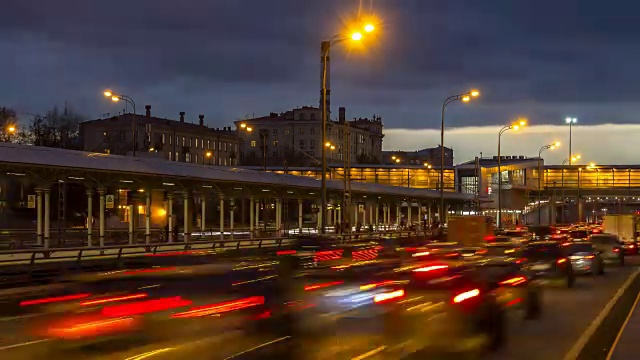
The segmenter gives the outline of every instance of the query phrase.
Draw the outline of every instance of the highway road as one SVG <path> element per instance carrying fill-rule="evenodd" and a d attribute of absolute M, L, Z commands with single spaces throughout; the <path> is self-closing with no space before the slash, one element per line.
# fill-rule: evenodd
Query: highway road
<path fill-rule="evenodd" d="M 5 331 L 9 329 L 15 329 L 18 323 L 25 325 L 33 322 L 31 318 L 6 318 L 0 318 L 0 335 L 2 339 L 0 346 L 0 358 L 23 360 L 46 358 L 54 360 L 61 359 L 114 359 L 131 360 L 154 359 L 159 360 L 182 359 L 256 359 L 261 350 L 283 348 L 291 339 L 281 338 L 276 335 L 249 335 L 239 331 L 209 332 L 205 335 L 189 335 L 179 327 L 169 326 L 165 329 L 155 329 L 167 334 L 166 340 L 151 342 L 133 338 L 131 343 L 113 347 L 103 344 L 94 348 L 66 349 L 62 353 L 54 342 L 34 337 L 26 337 L 17 332 Z M 579 278 L 575 289 L 551 288 L 544 293 L 545 308 L 542 319 L 528 321 L 511 318 L 508 342 L 503 349 L 485 358 L 492 360 L 520 359 L 525 360 L 548 360 L 563 359 L 626 280 L 639 268 L 640 257 L 627 260 L 628 265 L 622 268 L 610 267 L 604 277 L 583 276 Z M 323 349 L 313 354 L 307 352 L 300 358 L 317 360 L 340 359 L 373 360 L 392 359 L 392 349 L 386 348 L 383 338 L 359 338 L 358 334 L 345 331 L 344 336 L 335 336 L 328 340 L 311 339 L 314 349 Z M 271 352 L 268 359 L 275 355 Z"/>

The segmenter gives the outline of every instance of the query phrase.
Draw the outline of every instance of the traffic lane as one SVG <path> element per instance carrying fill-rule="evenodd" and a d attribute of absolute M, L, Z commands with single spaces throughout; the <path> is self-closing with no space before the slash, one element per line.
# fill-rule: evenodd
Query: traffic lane
<path fill-rule="evenodd" d="M 576 287 L 572 289 L 560 288 L 551 288 L 545 289 L 543 314 L 541 319 L 528 321 L 522 326 L 511 326 L 506 346 L 498 352 L 491 355 L 488 359 L 499 360 L 521 358 L 529 360 L 545 360 L 562 359 L 569 350 L 627 279 L 637 268 L 640 263 L 640 258 L 634 257 L 626 257 L 627 266 L 623 267 L 608 266 L 605 276 L 598 276 L 584 275 L 577 278 Z"/>

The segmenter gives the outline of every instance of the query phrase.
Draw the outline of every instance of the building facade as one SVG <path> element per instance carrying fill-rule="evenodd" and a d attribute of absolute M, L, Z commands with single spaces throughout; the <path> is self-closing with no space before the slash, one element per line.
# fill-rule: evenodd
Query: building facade
<path fill-rule="evenodd" d="M 168 160 L 208 165 L 231 166 L 237 166 L 240 141 L 236 132 L 230 126 L 220 129 L 210 128 L 204 124 L 204 115 L 199 115 L 199 123 L 190 123 L 185 121 L 185 112 L 180 112 L 179 120 L 172 120 L 151 116 L 151 106 L 147 105 L 145 115 L 136 115 L 128 113 L 108 118 L 87 121 L 80 124 L 80 134 L 84 151 L 121 155 L 134 155 L 135 146 L 135 156 L 154 157 Z M 132 130 L 136 129 L 135 142 Z"/>
<path fill-rule="evenodd" d="M 301 108 L 290 110 L 280 114 L 272 113 L 268 116 L 259 117 L 236 121 L 235 125 L 241 140 L 240 153 L 240 161 L 242 165 L 256 166 L 260 165 L 275 166 L 315 166 L 321 163 L 322 142 L 321 109 L 306 106 Z M 326 154 L 328 163 L 344 163 L 347 159 L 350 163 L 359 164 L 373 164 L 380 163 L 382 154 L 383 127 L 381 118 L 377 116 L 371 119 L 365 118 L 358 118 L 350 121 L 346 121 L 346 108 L 340 107 L 337 121 L 327 121 L 327 140 L 330 144 Z"/>
<path fill-rule="evenodd" d="M 382 160 L 383 164 L 392 165 L 422 165 L 427 164 L 439 168 L 441 164 L 441 145 L 433 148 L 427 148 L 416 151 L 383 151 L 382 156 Z M 453 153 L 453 149 L 444 146 L 444 163 L 445 167 L 452 167 L 454 163 Z"/>

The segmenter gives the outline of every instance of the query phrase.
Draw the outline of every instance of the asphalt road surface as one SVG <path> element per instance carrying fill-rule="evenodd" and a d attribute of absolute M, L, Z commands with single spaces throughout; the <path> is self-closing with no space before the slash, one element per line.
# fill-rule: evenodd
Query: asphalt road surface
<path fill-rule="evenodd" d="M 626 280 L 638 267 L 640 258 L 629 258 L 624 268 L 609 267 L 605 276 L 579 276 L 575 289 L 549 288 L 544 295 L 544 313 L 542 319 L 528 321 L 512 319 L 509 323 L 508 342 L 502 350 L 485 358 L 493 360 L 513 359 L 528 360 L 554 360 L 563 358 Z M 85 359 L 160 360 L 217 359 L 251 359 L 262 350 L 275 348 L 291 340 L 274 336 L 249 336 L 240 332 L 230 331 L 208 334 L 204 336 L 183 336 L 182 329 L 174 327 L 159 330 L 171 335 L 166 340 L 149 343 L 132 340 L 131 344 L 111 347 L 105 352 L 103 344 L 94 352 L 90 347 L 77 351 L 56 352 L 58 344 L 48 340 L 22 336 L 19 332 L 10 331 L 23 323 L 30 323 L 30 318 L 6 318 L 0 318 L 0 358 L 16 360 L 43 359 L 58 360 Z M 384 339 L 361 338 L 356 334 L 345 334 L 325 343 L 320 339 L 315 339 L 314 349 L 321 343 L 322 353 L 304 354 L 302 359 L 324 360 L 333 359 L 375 360 L 390 359 L 389 349 L 384 347 Z"/>

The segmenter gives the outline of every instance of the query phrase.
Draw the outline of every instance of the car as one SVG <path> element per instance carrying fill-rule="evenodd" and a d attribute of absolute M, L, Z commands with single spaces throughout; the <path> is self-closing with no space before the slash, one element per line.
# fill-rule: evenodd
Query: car
<path fill-rule="evenodd" d="M 590 230 L 586 228 L 575 228 L 577 229 L 573 229 L 569 230 L 568 235 L 568 240 L 573 241 L 587 241 L 589 238 L 590 234 Z"/>
<path fill-rule="evenodd" d="M 590 235 L 590 241 L 598 252 L 605 263 L 616 263 L 623 267 L 625 263 L 624 249 L 623 251 L 622 245 L 617 236 L 612 234 L 598 233 Z"/>
<path fill-rule="evenodd" d="M 488 244 L 485 246 L 483 255 L 487 257 L 511 258 L 521 262 L 522 248 L 521 244 L 511 243 L 497 243 L 493 244 Z"/>
<path fill-rule="evenodd" d="M 339 275 L 346 269 L 338 269 L 332 277 L 327 272 L 308 270 L 305 275 L 308 282 L 305 286 L 308 295 L 314 295 L 309 301 L 316 305 L 304 316 L 316 317 L 317 321 L 306 318 L 305 323 L 314 324 L 321 322 L 326 326 L 323 331 L 318 331 L 312 346 L 304 349 L 310 353 L 317 351 L 338 351 L 323 346 L 327 337 L 342 338 L 343 344 L 349 344 L 347 340 L 366 335 L 368 348 L 380 346 L 389 351 L 379 355 L 388 358 L 403 358 L 411 354 L 421 354 L 425 357 L 443 350 L 448 353 L 477 352 L 500 348 L 507 341 L 509 321 L 537 319 L 542 315 L 542 288 L 528 276 L 520 264 L 502 259 L 484 259 L 464 260 L 461 255 L 454 257 L 449 255 L 457 253 L 444 251 L 421 255 L 393 269 L 379 269 L 377 264 L 358 264 L 353 266 L 369 267 L 369 271 L 355 271 L 346 276 Z M 330 358 L 354 358 L 353 353 L 330 353 Z"/>
<path fill-rule="evenodd" d="M 638 255 L 639 251 L 637 242 L 634 240 L 623 239 L 621 242 L 622 246 L 622 249 L 625 255 Z"/>
<path fill-rule="evenodd" d="M 502 235 L 506 236 L 512 239 L 511 240 L 511 241 L 521 243 L 525 243 L 532 240 L 533 235 L 531 233 L 524 229 L 509 229 L 504 231 Z"/>
<path fill-rule="evenodd" d="M 522 250 L 522 257 L 526 263 L 526 267 L 532 276 L 544 283 L 561 283 L 570 288 L 574 287 L 575 283 L 575 276 L 572 264 L 564 252 L 562 244 L 555 241 L 538 241 L 527 244 Z"/>
<path fill-rule="evenodd" d="M 485 238 L 485 240 L 487 244 L 498 243 L 514 243 L 514 241 L 512 237 L 507 235 L 498 235 L 494 236 L 489 236 Z"/>
<path fill-rule="evenodd" d="M 599 252 L 590 242 L 572 242 L 563 244 L 564 250 L 571 262 L 574 273 L 579 273 L 597 275 L 604 275 L 605 271 L 604 266 L 604 262 Z"/>

